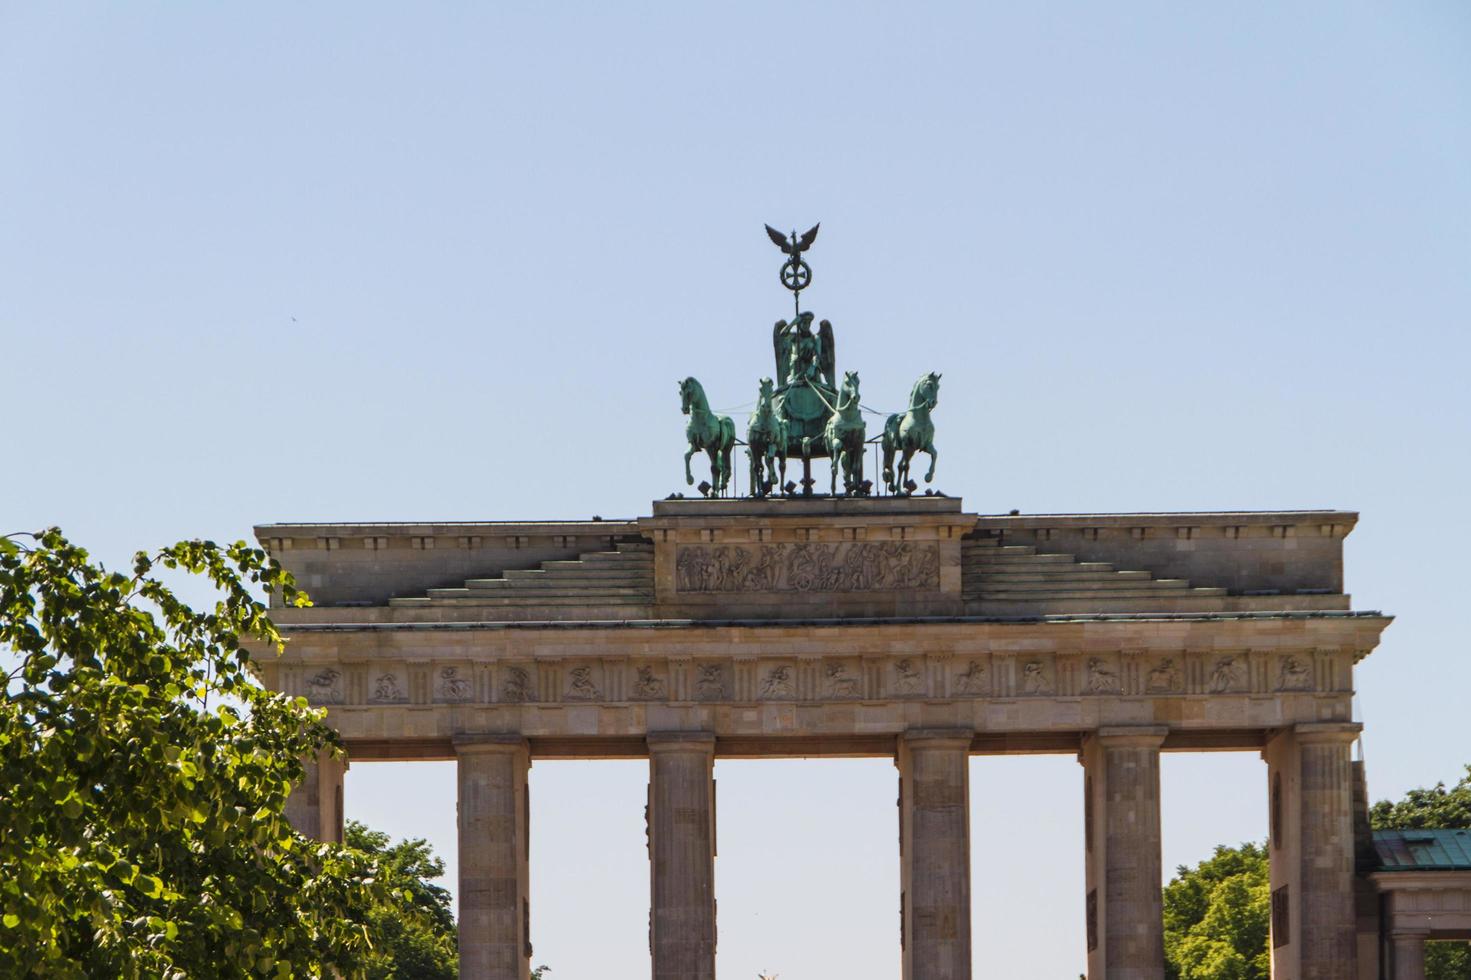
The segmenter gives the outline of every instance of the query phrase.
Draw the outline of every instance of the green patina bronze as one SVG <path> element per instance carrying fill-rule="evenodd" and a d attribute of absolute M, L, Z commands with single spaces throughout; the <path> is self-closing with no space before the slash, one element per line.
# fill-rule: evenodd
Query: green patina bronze
<path fill-rule="evenodd" d="M 800 311 L 800 292 L 811 283 L 812 271 L 803 256 L 816 239 L 818 225 L 801 235 L 784 236 L 768 225 L 767 233 L 788 257 L 781 270 L 781 282 L 794 294 L 794 318 L 775 322 L 772 335 L 775 376 L 761 379 L 756 405 L 748 423 L 746 443 L 752 497 L 798 492 L 797 485 L 785 481 L 788 458 L 801 459 L 803 466 L 800 494 L 812 495 L 811 460 L 825 457 L 831 461 L 830 492 L 836 497 L 840 478 L 845 496 L 866 496 L 873 484 L 864 479 L 864 450 L 868 446 L 857 372 L 847 372 L 838 386 L 834 329 L 827 319 L 814 323 L 813 313 Z M 917 488 L 908 475 L 913 454 L 927 451 L 931 462 L 924 481 L 931 482 L 935 472 L 934 426 L 929 415 L 937 403 L 940 374 L 931 372 L 914 384 L 907 412 L 889 416 L 881 438 L 884 462 L 884 489 L 899 496 L 911 493 Z M 721 496 L 729 487 L 735 431 L 732 419 L 712 413 L 701 385 L 691 376 L 680 384 L 683 413 L 691 417 L 686 430 L 689 448 L 685 456 L 686 484 L 694 484 L 689 460 L 702 450 L 710 457 L 711 479 L 699 487 L 706 496 Z"/>
<path fill-rule="evenodd" d="M 882 438 L 883 460 L 883 477 L 890 492 L 896 494 L 912 492 L 916 487 L 909 475 L 911 459 L 916 452 L 923 451 L 930 455 L 930 467 L 924 478 L 926 483 L 932 482 L 938 453 L 933 446 L 934 426 L 929 413 L 937 406 L 940 374 L 932 372 L 917 380 L 911 392 L 909 406 L 905 413 L 891 415 L 887 420 Z M 900 458 L 896 469 L 895 460 L 897 454 Z"/>
<path fill-rule="evenodd" d="M 718 415 L 711 411 L 703 388 L 695 378 L 689 377 L 679 384 L 682 402 L 682 412 L 690 417 L 686 432 L 689 448 L 685 455 L 685 465 L 687 484 L 693 485 L 694 481 L 689 462 L 696 452 L 703 451 L 707 453 L 711 467 L 710 489 L 705 491 L 708 495 L 717 496 L 727 488 L 731 472 L 731 457 L 736 440 L 734 424 L 730 417 Z"/>
<path fill-rule="evenodd" d="M 831 464 L 831 493 L 836 497 L 838 477 L 841 470 L 846 495 L 868 492 L 863 486 L 863 464 L 866 430 L 860 407 L 859 380 L 857 372 L 845 372 L 844 381 L 833 413 L 826 423 L 825 439 Z"/>
<path fill-rule="evenodd" d="M 750 494 L 755 497 L 763 497 L 782 486 L 785 480 L 788 439 L 788 424 L 776 411 L 776 402 L 772 378 L 762 378 L 760 384 L 756 408 L 750 419 L 747 432 L 747 451 L 750 463 Z"/>

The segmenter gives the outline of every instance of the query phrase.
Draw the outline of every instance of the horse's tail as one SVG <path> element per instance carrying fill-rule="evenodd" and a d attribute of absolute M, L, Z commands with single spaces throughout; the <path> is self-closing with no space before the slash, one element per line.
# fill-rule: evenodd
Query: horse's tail
<path fill-rule="evenodd" d="M 886 421 L 881 441 L 883 460 L 883 478 L 886 484 L 892 487 L 894 479 L 893 463 L 899 439 L 899 430 L 902 419 L 901 414 L 892 414 Z"/>
<path fill-rule="evenodd" d="M 736 431 L 733 419 L 728 416 L 718 416 L 720 435 L 720 446 L 724 449 L 729 449 L 734 447 L 736 440 Z"/>

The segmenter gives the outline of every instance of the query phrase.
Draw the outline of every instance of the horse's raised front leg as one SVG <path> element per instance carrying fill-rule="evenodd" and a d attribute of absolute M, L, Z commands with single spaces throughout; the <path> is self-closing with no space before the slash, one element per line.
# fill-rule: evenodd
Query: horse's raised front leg
<path fill-rule="evenodd" d="M 937 457 L 937 452 L 932 444 L 925 447 L 925 451 L 930 455 L 930 465 L 925 477 L 925 482 L 928 483 L 932 482 L 935 472 Z"/>
<path fill-rule="evenodd" d="M 698 451 L 698 447 L 692 443 L 684 458 L 686 474 L 687 485 L 693 485 L 694 481 L 690 465 L 692 456 Z"/>

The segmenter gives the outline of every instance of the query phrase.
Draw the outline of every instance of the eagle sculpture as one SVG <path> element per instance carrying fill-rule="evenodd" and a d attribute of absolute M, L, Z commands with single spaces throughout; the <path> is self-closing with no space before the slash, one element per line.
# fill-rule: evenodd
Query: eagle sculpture
<path fill-rule="evenodd" d="M 803 252 L 809 249 L 815 240 L 820 226 L 820 222 L 798 238 L 794 231 L 789 238 L 768 224 L 764 226 L 772 241 L 785 253 L 795 259 Z"/>

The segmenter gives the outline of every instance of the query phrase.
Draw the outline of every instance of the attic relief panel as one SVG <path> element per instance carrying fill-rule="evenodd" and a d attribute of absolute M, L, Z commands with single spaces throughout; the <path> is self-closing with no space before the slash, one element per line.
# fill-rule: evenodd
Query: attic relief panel
<path fill-rule="evenodd" d="M 832 592 L 837 593 L 937 589 L 939 585 L 939 547 L 906 542 L 876 543 L 864 542 L 808 543 L 795 544 L 694 546 L 680 548 L 676 561 L 676 587 L 682 593 Z"/>

